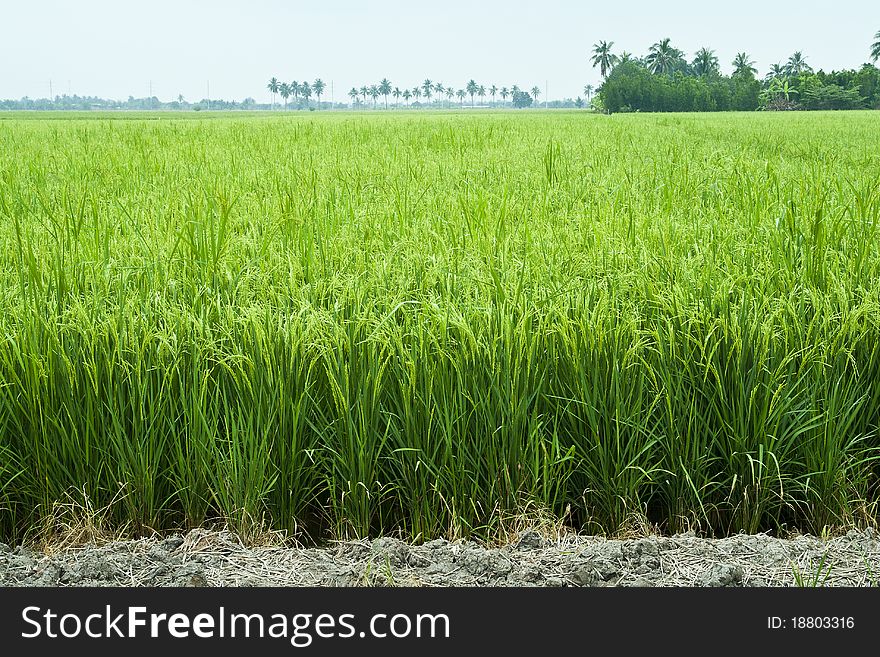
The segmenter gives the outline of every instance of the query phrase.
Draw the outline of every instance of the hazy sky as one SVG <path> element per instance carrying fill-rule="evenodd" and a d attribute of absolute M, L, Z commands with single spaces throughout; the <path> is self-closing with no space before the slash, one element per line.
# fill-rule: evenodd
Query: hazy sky
<path fill-rule="evenodd" d="M 868 59 L 869 44 L 880 27 L 879 0 L 731 0 L 717 4 L 709 0 L 625 0 L 621 1 L 525 0 L 313 0 L 213 0 L 0 0 L 0 98 L 47 97 L 51 78 L 54 92 L 120 98 L 147 96 L 150 89 L 164 101 L 182 94 L 192 101 L 206 96 L 209 83 L 212 98 L 269 100 L 265 82 L 274 75 L 285 81 L 323 78 L 337 101 L 346 99 L 348 89 L 388 77 L 396 87 L 413 87 L 427 78 L 462 88 L 470 77 L 487 86 L 549 86 L 550 98 L 579 95 L 586 83 L 598 84 L 600 75 L 587 61 L 592 44 L 601 39 L 615 41 L 615 50 L 644 54 L 651 43 L 667 36 L 690 56 L 703 45 L 715 49 L 726 73 L 737 50 L 747 50 L 763 75 L 771 64 L 785 59 L 795 50 L 802 50 L 815 68 L 858 67 Z"/>

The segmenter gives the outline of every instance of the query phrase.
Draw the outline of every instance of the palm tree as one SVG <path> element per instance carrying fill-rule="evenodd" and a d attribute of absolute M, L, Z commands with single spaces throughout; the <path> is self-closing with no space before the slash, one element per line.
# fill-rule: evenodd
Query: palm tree
<path fill-rule="evenodd" d="M 359 93 L 358 89 L 356 87 L 352 87 L 352 88 L 348 93 L 349 97 L 351 97 L 352 101 L 352 108 L 353 110 L 354 106 L 358 99 Z"/>
<path fill-rule="evenodd" d="M 498 90 L 497 86 L 493 84 L 489 89 L 489 93 L 492 98 L 492 103 L 494 106 L 495 102 L 495 97 L 498 92 Z"/>
<path fill-rule="evenodd" d="M 540 88 L 537 86 L 533 86 L 532 90 L 531 88 L 531 93 L 537 105 L 538 98 L 541 92 Z"/>
<path fill-rule="evenodd" d="M 871 51 L 871 57 L 873 62 L 876 62 L 880 57 L 880 30 L 875 35 L 876 41 L 872 44 Z"/>
<path fill-rule="evenodd" d="M 745 52 L 739 52 L 735 57 L 732 63 L 734 67 L 734 75 L 749 75 L 753 76 L 757 73 L 757 69 L 754 67 L 754 63 Z"/>
<path fill-rule="evenodd" d="M 466 95 L 466 94 L 465 90 L 461 89 L 460 89 L 456 91 L 456 95 L 459 99 L 460 100 L 460 104 L 463 108 L 463 101 Z"/>
<path fill-rule="evenodd" d="M 422 90 L 423 94 L 427 99 L 427 101 L 430 105 L 431 98 L 434 91 L 433 83 L 430 79 L 426 79 L 422 85 Z"/>
<path fill-rule="evenodd" d="M 695 57 L 692 63 L 693 70 L 696 75 L 704 77 L 714 75 L 719 73 L 719 61 L 713 50 L 703 47 L 695 53 Z"/>
<path fill-rule="evenodd" d="M 787 75 L 785 68 L 782 64 L 778 63 L 772 65 L 768 73 L 765 77 L 765 81 L 769 82 L 775 79 L 782 78 Z"/>
<path fill-rule="evenodd" d="M 502 87 L 500 91 L 500 95 L 505 103 L 507 99 L 510 94 L 509 89 L 508 91 L 507 87 Z"/>
<path fill-rule="evenodd" d="M 484 85 L 479 85 L 478 90 L 478 94 L 481 99 L 481 105 L 485 104 L 484 103 L 484 99 L 486 94 L 486 89 Z"/>
<path fill-rule="evenodd" d="M 289 83 L 282 83 L 279 88 L 279 92 L 283 99 L 284 103 L 285 111 L 287 108 L 287 101 L 291 94 L 291 89 Z"/>
<path fill-rule="evenodd" d="M 312 87 L 317 98 L 318 108 L 319 110 L 320 108 L 321 97 L 326 86 L 322 79 L 318 78 L 313 83 Z"/>
<path fill-rule="evenodd" d="M 375 110 L 377 99 L 381 93 L 377 85 L 371 85 L 368 92 L 373 101 L 373 106 Z"/>
<path fill-rule="evenodd" d="M 378 91 L 384 96 L 385 102 L 385 109 L 388 110 L 388 95 L 392 93 L 392 89 L 391 82 L 387 78 L 383 78 L 379 84 Z"/>
<path fill-rule="evenodd" d="M 587 98 L 587 102 L 589 103 L 594 89 L 593 85 L 587 84 L 583 89 L 585 94 Z"/>
<path fill-rule="evenodd" d="M 607 75 L 619 61 L 618 57 L 610 51 L 615 42 L 600 41 L 593 46 L 593 54 L 591 60 L 593 67 L 599 66 L 601 76 L 605 78 Z"/>
<path fill-rule="evenodd" d="M 470 95 L 472 103 L 472 107 L 474 104 L 474 97 L 477 93 L 479 88 L 476 82 L 472 79 L 466 84 L 466 92 Z"/>
<path fill-rule="evenodd" d="M 308 107 L 310 98 L 312 94 L 312 89 L 308 82 L 303 82 L 300 86 L 300 93 L 304 99 L 307 107 Z"/>
<path fill-rule="evenodd" d="M 422 92 L 420 87 L 417 86 L 413 88 L 412 92 L 413 96 L 416 101 L 422 96 Z"/>
<path fill-rule="evenodd" d="M 369 89 L 370 88 L 365 85 L 360 88 L 360 93 L 363 99 L 363 103 L 366 104 L 366 100 L 367 96 L 369 93 Z"/>
<path fill-rule="evenodd" d="M 442 102 L 441 98 L 445 91 L 445 87 L 441 82 L 437 82 L 434 86 L 434 90 L 438 96 L 438 101 Z"/>
<path fill-rule="evenodd" d="M 267 88 L 272 94 L 272 109 L 274 109 L 275 103 L 275 95 L 279 92 L 280 88 L 280 83 L 276 77 L 272 77 L 268 83 Z"/>
<path fill-rule="evenodd" d="M 811 73 L 812 69 L 806 62 L 806 60 L 801 51 L 794 52 L 784 67 L 787 74 L 793 76 L 797 76 L 803 73 Z"/>
<path fill-rule="evenodd" d="M 454 89 L 452 87 L 448 87 L 445 89 L 445 93 L 449 102 L 451 102 L 452 98 L 454 97 L 455 93 Z"/>
<path fill-rule="evenodd" d="M 397 102 L 397 106 L 399 107 L 399 103 L 402 93 L 399 87 L 395 87 L 392 93 Z"/>
<path fill-rule="evenodd" d="M 403 94 L 404 99 L 407 104 L 408 105 L 412 95 L 411 91 L 409 89 L 405 89 L 407 90 L 404 90 L 402 96 Z"/>
<path fill-rule="evenodd" d="M 670 74 L 680 67 L 683 55 L 681 51 L 671 46 L 671 38 L 664 38 L 659 42 L 654 44 L 650 47 L 648 56 L 645 59 L 648 68 L 655 74 Z"/>
<path fill-rule="evenodd" d="M 291 93 L 294 99 L 294 102 L 298 104 L 298 101 L 301 89 L 301 85 L 296 81 L 290 82 Z"/>

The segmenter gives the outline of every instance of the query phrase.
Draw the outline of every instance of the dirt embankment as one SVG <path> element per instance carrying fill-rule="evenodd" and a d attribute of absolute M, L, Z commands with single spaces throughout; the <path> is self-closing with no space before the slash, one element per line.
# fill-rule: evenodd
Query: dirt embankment
<path fill-rule="evenodd" d="M 536 531 L 522 532 L 515 543 L 499 548 L 485 548 L 475 543 L 435 540 L 416 546 L 391 538 L 341 543 L 318 549 L 243 546 L 231 533 L 195 530 L 184 536 L 136 540 L 81 547 L 51 554 L 0 545 L 0 586 L 346 586 L 379 585 L 430 586 L 880 586 L 880 533 L 869 529 L 826 540 L 805 536 L 787 540 L 761 535 L 742 535 L 715 540 L 685 535 L 622 540 L 570 536 L 549 541 Z"/>

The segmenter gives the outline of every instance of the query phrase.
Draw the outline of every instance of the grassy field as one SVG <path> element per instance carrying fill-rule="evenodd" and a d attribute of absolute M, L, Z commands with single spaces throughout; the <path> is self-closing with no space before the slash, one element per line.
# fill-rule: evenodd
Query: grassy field
<path fill-rule="evenodd" d="M 875 523 L 880 492 L 880 242 L 880 113 L 595 116 L 581 112 L 277 116 L 79 115 L 74 119 L 17 114 L 0 123 L 0 538 L 19 539 L 51 516 L 54 502 L 74 499 L 107 509 L 110 523 L 140 531 L 196 525 L 219 518 L 242 532 L 262 523 L 319 539 L 400 532 L 405 536 L 492 535 L 512 515 L 541 511 L 587 531 L 613 532 L 645 520 L 670 532 L 691 528 L 713 534 Z"/>

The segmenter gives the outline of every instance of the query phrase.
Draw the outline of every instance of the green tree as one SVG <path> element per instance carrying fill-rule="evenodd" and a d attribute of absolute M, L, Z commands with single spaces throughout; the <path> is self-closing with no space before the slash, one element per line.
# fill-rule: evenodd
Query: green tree
<path fill-rule="evenodd" d="M 403 97 L 407 105 L 408 105 L 411 98 L 412 98 L 412 94 L 410 90 L 408 89 L 407 89 L 403 91 Z"/>
<path fill-rule="evenodd" d="M 697 51 L 691 65 L 694 73 L 699 76 L 706 77 L 716 76 L 720 74 L 718 57 L 716 56 L 714 51 L 704 47 Z"/>
<path fill-rule="evenodd" d="M 618 57 L 611 52 L 614 42 L 600 41 L 594 45 L 592 53 L 591 62 L 594 68 L 598 66 L 602 77 L 605 78 L 608 74 L 619 61 Z"/>
<path fill-rule="evenodd" d="M 371 85 L 369 89 L 369 94 L 373 102 L 373 107 L 375 110 L 377 100 L 381 93 L 377 85 Z"/>
<path fill-rule="evenodd" d="M 873 62 L 877 62 L 880 57 L 880 30 L 875 35 L 875 41 L 872 45 L 871 50 L 871 57 Z"/>
<path fill-rule="evenodd" d="M 474 97 L 478 91 L 478 86 L 476 82 L 472 79 L 466 84 L 466 90 L 468 94 L 469 94 L 471 98 L 471 103 L 473 107 L 474 104 Z"/>
<path fill-rule="evenodd" d="M 267 85 L 267 89 L 271 92 L 272 96 L 272 107 L 274 110 L 275 102 L 275 98 L 280 89 L 280 85 L 279 81 L 276 77 L 272 77 Z"/>
<path fill-rule="evenodd" d="M 287 108 L 287 101 L 291 94 L 291 89 L 289 83 L 282 83 L 279 88 L 279 92 L 282 97 L 284 101 L 284 105 L 285 111 Z"/>
<path fill-rule="evenodd" d="M 400 98 L 402 94 L 401 89 L 400 91 L 399 87 L 395 87 L 393 91 L 392 90 L 392 95 L 395 99 L 398 107 L 399 109 L 400 102 Z"/>
<path fill-rule="evenodd" d="M 483 106 L 486 93 L 486 89 L 484 85 L 479 85 L 478 92 L 479 97 L 480 95 L 481 101 L 481 106 L 482 104 Z"/>
<path fill-rule="evenodd" d="M 430 104 L 432 96 L 434 89 L 433 83 L 430 79 L 426 79 L 423 83 L 421 89 L 423 94 L 427 100 L 428 103 Z"/>
<path fill-rule="evenodd" d="M 291 93 L 294 99 L 294 102 L 298 104 L 300 92 L 301 92 L 301 86 L 299 82 L 293 80 L 290 84 Z"/>
<path fill-rule="evenodd" d="M 459 98 L 460 104 L 463 108 L 463 101 L 466 96 L 466 94 L 465 90 L 461 89 L 460 89 L 456 91 L 456 96 Z"/>
<path fill-rule="evenodd" d="M 495 98 L 498 92 L 498 90 L 497 86 L 493 84 L 489 89 L 489 93 L 492 99 L 492 103 L 494 106 L 495 102 Z"/>
<path fill-rule="evenodd" d="M 385 105 L 385 109 L 388 110 L 388 95 L 392 93 L 392 84 L 387 78 L 383 78 L 380 83 L 378 87 L 378 91 L 384 96 Z"/>
<path fill-rule="evenodd" d="M 309 83 L 304 81 L 300 86 L 300 94 L 303 98 L 305 102 L 307 108 L 308 108 L 311 95 L 312 95 L 312 88 Z"/>
<path fill-rule="evenodd" d="M 797 51 L 791 55 L 784 68 L 787 75 L 794 76 L 798 76 L 804 73 L 811 73 L 813 69 L 807 64 L 806 60 L 801 51 Z"/>
<path fill-rule="evenodd" d="M 500 95 L 505 103 L 507 99 L 510 94 L 510 93 L 507 87 L 502 87 L 500 91 Z"/>
<path fill-rule="evenodd" d="M 513 94 L 512 103 L 514 107 L 519 109 L 528 107 L 532 105 L 533 100 L 529 93 L 518 90 Z"/>
<path fill-rule="evenodd" d="M 757 74 L 757 70 L 754 66 L 754 63 L 745 52 L 738 52 L 732 63 L 734 70 L 734 75 L 740 75 L 753 76 Z"/>
<path fill-rule="evenodd" d="M 437 94 L 438 98 L 438 102 L 442 103 L 442 97 L 445 91 L 445 87 L 441 82 L 437 82 L 434 86 L 434 90 Z"/>
<path fill-rule="evenodd" d="M 539 87 L 537 86 L 533 86 L 531 90 L 531 95 L 537 103 L 537 101 L 541 92 Z"/>
<path fill-rule="evenodd" d="M 649 50 L 649 53 L 645 59 L 648 69 L 655 74 L 671 74 L 676 70 L 682 69 L 683 59 L 683 52 L 672 46 L 670 38 L 664 38 L 659 42 L 652 45 Z"/>
<path fill-rule="evenodd" d="M 352 100 L 352 110 L 358 101 L 359 91 L 356 87 L 352 87 L 352 89 L 347 93 Z"/>
<path fill-rule="evenodd" d="M 450 86 L 446 86 L 445 93 L 447 97 L 448 102 L 452 103 L 451 102 L 453 97 L 454 97 L 455 93 L 454 89 Z"/>
<path fill-rule="evenodd" d="M 589 84 L 588 84 L 586 85 L 585 85 L 583 90 L 586 97 L 587 104 L 588 103 L 589 103 L 592 97 L 592 92 L 593 94 L 594 89 L 593 85 Z"/>
<path fill-rule="evenodd" d="M 318 78 L 314 82 L 312 86 L 314 92 L 316 97 L 317 97 L 318 109 L 320 109 L 321 97 L 326 87 L 326 86 L 322 79 Z"/>

